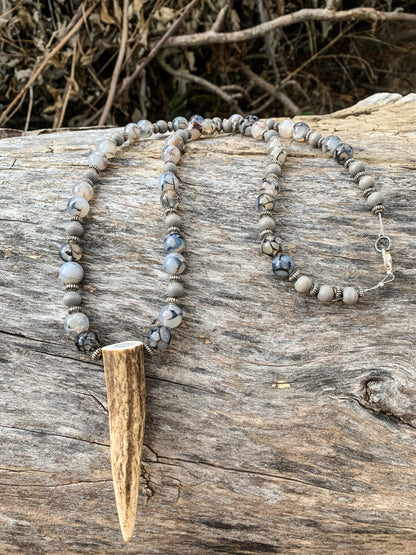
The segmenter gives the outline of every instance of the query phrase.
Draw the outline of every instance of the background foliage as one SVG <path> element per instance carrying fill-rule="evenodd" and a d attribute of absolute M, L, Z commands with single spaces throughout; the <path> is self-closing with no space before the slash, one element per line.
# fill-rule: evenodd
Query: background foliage
<path fill-rule="evenodd" d="M 224 116 L 237 110 L 262 116 L 302 113 L 323 113 L 342 108 L 376 92 L 387 91 L 405 94 L 416 90 L 416 23 L 376 21 L 346 21 L 330 22 L 305 20 L 253 39 L 234 43 L 162 48 L 122 95 L 114 100 L 105 122 L 123 125 L 129 120 L 170 118 L 176 115 L 198 113 Z M 24 0 L 15 2 L 0 0 L 0 115 L 21 90 L 48 54 L 89 7 L 95 6 L 73 37 L 50 59 L 32 86 L 28 87 L 19 102 L 1 122 L 2 126 L 28 128 L 92 125 L 98 123 L 109 89 L 122 39 L 123 1 L 50 0 L 46 1 Z M 416 3 L 411 1 L 371 0 L 364 2 L 347 1 L 341 2 L 265 0 L 200 0 L 193 8 L 175 35 L 199 33 L 212 29 L 222 8 L 222 17 L 217 22 L 219 32 L 238 31 L 304 8 L 314 9 L 328 7 L 345 10 L 365 6 L 385 12 L 399 9 L 415 14 Z M 128 28 L 126 50 L 118 80 L 119 87 L 146 58 L 189 2 L 178 0 L 129 0 L 128 5 Z"/>

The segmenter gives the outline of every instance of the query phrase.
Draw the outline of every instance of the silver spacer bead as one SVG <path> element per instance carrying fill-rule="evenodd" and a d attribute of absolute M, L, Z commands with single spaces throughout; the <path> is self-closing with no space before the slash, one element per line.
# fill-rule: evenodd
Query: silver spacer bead
<path fill-rule="evenodd" d="M 321 137 L 318 142 L 317 146 L 319 147 L 317 148 L 321 148 L 324 140 L 325 138 L 326 137 Z"/>
<path fill-rule="evenodd" d="M 81 287 L 77 284 L 71 283 L 65 285 L 65 290 L 68 291 L 76 291 Z"/>
<path fill-rule="evenodd" d="M 80 242 L 80 238 L 77 236 L 71 235 L 73 236 L 68 236 L 66 240 L 67 244 L 75 243 L 79 243 Z"/>
<path fill-rule="evenodd" d="M 377 192 L 377 189 L 373 188 L 375 187 L 370 187 L 363 191 L 363 194 L 364 198 L 368 198 L 372 193 Z"/>
<path fill-rule="evenodd" d="M 123 133 L 124 141 L 125 143 L 128 139 L 128 137 L 126 133 L 124 131 Z"/>
<path fill-rule="evenodd" d="M 232 126 L 232 132 L 235 133 L 239 130 L 239 126 L 237 122 L 234 122 Z"/>
<path fill-rule="evenodd" d="M 273 212 L 269 210 L 266 210 L 262 211 L 259 215 L 260 220 L 262 217 L 271 216 L 273 215 Z"/>
<path fill-rule="evenodd" d="M 274 236 L 274 230 L 263 230 L 260 234 L 261 241 L 262 240 L 269 236 Z"/>
<path fill-rule="evenodd" d="M 166 210 L 165 213 L 167 215 L 173 214 L 177 214 L 177 212 L 176 208 L 170 208 Z"/>
<path fill-rule="evenodd" d="M 312 132 L 310 129 L 305 136 L 305 141 L 309 141 L 309 138 Z"/>
<path fill-rule="evenodd" d="M 68 309 L 68 313 L 71 314 L 78 312 L 82 312 L 82 307 L 79 305 L 75 305 L 77 306 L 73 306 Z"/>
<path fill-rule="evenodd" d="M 309 292 L 310 296 L 315 297 L 313 296 L 317 296 L 320 287 L 319 284 L 314 283 Z"/>
<path fill-rule="evenodd" d="M 378 204 L 373 207 L 371 211 L 374 215 L 382 214 L 384 211 L 384 205 L 380 204 Z"/>
<path fill-rule="evenodd" d="M 358 298 L 360 299 L 364 298 L 365 293 L 364 289 L 360 286 L 356 286 L 355 288 L 356 288 L 358 294 Z"/>
<path fill-rule="evenodd" d="M 100 172 L 99 168 L 95 165 L 89 165 L 90 168 L 94 169 L 97 173 L 98 175 Z"/>
<path fill-rule="evenodd" d="M 171 304 L 177 304 L 178 300 L 177 298 L 173 297 L 167 297 L 166 299 L 166 303 Z"/>
<path fill-rule="evenodd" d="M 169 275 L 170 282 L 171 281 L 180 281 L 181 279 L 182 278 L 178 275 Z"/>
<path fill-rule="evenodd" d="M 268 173 L 267 175 L 266 173 L 266 178 L 267 178 L 271 177 L 276 179 L 277 181 L 280 177 L 280 176 L 274 173 Z"/>
<path fill-rule="evenodd" d="M 279 123 L 276 121 L 273 125 L 272 129 L 276 131 L 278 131 Z"/>
<path fill-rule="evenodd" d="M 77 215 L 71 217 L 71 221 L 77 221 L 81 223 L 82 223 L 83 220 Z"/>
<path fill-rule="evenodd" d="M 155 122 L 153 125 L 153 132 L 154 134 L 158 134 L 159 132 L 159 127 Z"/>
<path fill-rule="evenodd" d="M 296 267 L 295 270 L 290 274 L 288 279 L 290 283 L 295 281 L 300 277 L 301 273 Z"/>
<path fill-rule="evenodd" d="M 114 139 L 110 139 L 112 138 L 108 139 L 117 147 L 119 146 L 116 140 Z"/>
<path fill-rule="evenodd" d="M 86 178 L 86 180 L 84 177 L 83 181 L 84 181 L 91 185 L 92 188 L 94 186 L 94 182 L 90 179 Z"/>
<path fill-rule="evenodd" d="M 216 124 L 216 128 L 218 133 L 221 133 L 222 131 L 222 122 L 217 121 Z"/>
<path fill-rule="evenodd" d="M 168 227 L 167 232 L 168 234 L 173 233 L 180 233 L 181 229 L 175 226 L 173 226 L 169 228 Z"/>
<path fill-rule="evenodd" d="M 343 295 L 343 289 L 339 287 L 335 287 L 333 288 L 334 292 L 334 298 L 337 299 L 341 299 Z"/>
<path fill-rule="evenodd" d="M 171 121 L 169 121 L 167 122 L 168 130 L 169 131 L 173 132 L 172 131 L 174 130 L 173 125 Z"/>
<path fill-rule="evenodd" d="M 349 169 L 349 167 L 352 163 L 356 161 L 353 157 L 352 157 L 348 159 L 344 162 L 344 166 L 348 169 Z"/>
<path fill-rule="evenodd" d="M 369 175 L 365 173 L 367 172 L 361 171 L 363 172 L 358 172 L 354 177 L 355 181 L 358 183 L 360 179 L 366 175 Z"/>
<path fill-rule="evenodd" d="M 153 356 L 154 352 L 153 350 L 148 344 L 144 343 L 144 353 L 149 356 Z"/>
<path fill-rule="evenodd" d="M 91 355 L 91 359 L 95 361 L 96 360 L 98 360 L 102 358 L 102 348 L 97 348 Z"/>

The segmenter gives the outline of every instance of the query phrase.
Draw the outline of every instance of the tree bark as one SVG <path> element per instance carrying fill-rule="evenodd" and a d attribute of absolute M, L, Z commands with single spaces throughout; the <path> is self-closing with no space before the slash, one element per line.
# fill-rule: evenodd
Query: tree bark
<path fill-rule="evenodd" d="M 222 136 L 189 144 L 180 166 L 183 228 L 187 243 L 183 324 L 174 332 L 171 347 L 146 362 L 147 399 L 138 514 L 133 540 L 125 545 L 120 535 L 111 474 L 106 390 L 102 365 L 79 353 L 63 331 L 62 287 L 56 278 L 60 263 L 56 253 L 64 240 L 65 204 L 86 166 L 89 150 L 110 134 L 109 129 L 47 130 L 0 138 L 1 236 L 0 413 L 0 486 L 1 506 L 0 549 L 1 553 L 130 554 L 274 553 L 408 555 L 416 551 L 416 419 L 414 266 L 415 240 L 416 96 L 382 95 L 340 113 L 302 118 L 324 135 L 335 133 L 355 148 L 355 158 L 367 163 L 385 197 L 385 233 L 391 237 L 396 280 L 351 307 L 339 302 L 323 304 L 273 276 L 270 259 L 260 254 L 255 200 L 266 162 L 263 143 L 240 136 Z M 104 345 L 145 336 L 165 301 L 166 277 L 162 269 L 164 220 L 156 184 L 162 167 L 160 156 L 163 140 L 155 138 L 122 149 L 97 186 L 82 245 L 85 274 L 82 290 L 84 309 Z M 277 233 L 298 267 L 317 282 L 338 286 L 374 286 L 383 276 L 382 259 L 373 249 L 379 226 L 347 171 L 311 146 L 289 142 L 276 215 Z"/>

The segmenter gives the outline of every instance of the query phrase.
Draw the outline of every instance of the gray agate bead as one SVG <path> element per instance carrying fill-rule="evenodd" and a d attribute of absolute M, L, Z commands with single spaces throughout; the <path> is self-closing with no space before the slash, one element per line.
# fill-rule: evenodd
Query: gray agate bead
<path fill-rule="evenodd" d="M 176 146 L 172 145 L 168 145 L 164 147 L 162 151 L 161 156 L 162 161 L 166 162 L 171 161 L 177 164 L 179 163 L 181 155 L 181 151 Z"/>
<path fill-rule="evenodd" d="M 306 136 L 310 130 L 309 126 L 304 122 L 297 122 L 293 127 L 291 133 L 293 139 L 298 142 L 302 142 L 306 140 Z"/>
<path fill-rule="evenodd" d="M 67 205 L 67 209 L 68 213 L 72 216 L 78 216 L 82 218 L 88 215 L 90 207 L 89 203 L 85 198 L 76 196 L 69 199 Z"/>
<path fill-rule="evenodd" d="M 188 121 L 185 117 L 179 116 L 177 117 L 175 117 L 172 121 L 173 129 L 176 130 L 182 129 L 186 129 L 188 125 Z"/>
<path fill-rule="evenodd" d="M 138 121 L 137 125 L 139 128 L 141 132 L 141 136 L 145 138 L 148 138 L 152 136 L 153 132 L 153 124 L 148 120 L 143 119 L 143 120 Z"/>
<path fill-rule="evenodd" d="M 284 279 L 288 279 L 289 275 L 294 271 L 295 265 L 293 259 L 287 255 L 282 255 L 282 254 L 275 257 L 272 262 L 272 269 L 274 274 L 278 277 Z"/>
<path fill-rule="evenodd" d="M 357 290 L 353 287 L 347 287 L 343 289 L 343 295 L 342 299 L 345 304 L 350 305 L 355 304 L 358 300 L 358 294 Z"/>
<path fill-rule="evenodd" d="M 125 126 L 124 131 L 125 134 L 130 144 L 136 144 L 139 140 L 141 136 L 141 129 L 134 123 L 130 123 Z"/>
<path fill-rule="evenodd" d="M 186 264 L 184 256 L 176 252 L 168 253 L 165 258 L 163 263 L 164 269 L 168 274 L 173 275 L 179 275 L 183 273 L 186 268 Z"/>
<path fill-rule="evenodd" d="M 354 161 L 354 162 L 350 164 L 348 170 L 351 176 L 354 177 L 359 173 L 365 171 L 366 167 L 364 163 L 359 161 Z"/>
<path fill-rule="evenodd" d="M 341 144 L 341 140 L 338 136 L 334 135 L 330 135 L 323 140 L 321 147 L 323 152 L 325 153 L 329 152 L 332 154 L 337 146 Z"/>
<path fill-rule="evenodd" d="M 159 190 L 163 192 L 167 190 L 174 190 L 178 188 L 180 183 L 178 178 L 175 174 L 171 173 L 163 173 L 160 177 L 158 181 L 158 184 Z"/>
<path fill-rule="evenodd" d="M 177 327 L 181 324 L 182 320 L 182 311 L 179 306 L 171 303 L 170 304 L 164 305 L 161 310 L 159 314 L 159 320 L 161 324 L 169 328 L 173 328 Z"/>
<path fill-rule="evenodd" d="M 78 261 L 82 258 L 82 250 L 80 246 L 75 243 L 70 244 L 65 244 L 60 248 L 59 253 L 60 258 L 65 262 Z"/>
<path fill-rule="evenodd" d="M 184 295 L 184 288 L 182 284 L 178 281 L 173 281 L 168 285 L 166 293 L 168 297 L 180 297 Z"/>
<path fill-rule="evenodd" d="M 161 204 L 165 210 L 174 209 L 175 209 L 179 206 L 181 198 L 179 193 L 176 191 L 172 189 L 168 189 L 163 192 L 160 196 L 160 200 Z"/>
<path fill-rule="evenodd" d="M 170 344 L 171 338 L 171 332 L 167 327 L 159 325 L 160 326 L 153 326 L 149 331 L 147 336 L 148 344 L 152 349 L 157 350 L 162 350 L 166 348 Z"/>
<path fill-rule="evenodd" d="M 68 307 L 69 308 L 73 306 L 80 306 L 82 301 L 82 297 L 80 293 L 77 291 L 69 291 L 64 295 L 63 300 L 64 305 Z"/>
<path fill-rule="evenodd" d="M 292 130 L 295 124 L 294 123 L 291 119 L 284 119 L 279 123 L 278 128 L 279 135 L 285 138 L 290 138 L 292 133 Z"/>
<path fill-rule="evenodd" d="M 182 235 L 176 232 L 173 232 L 166 235 L 164 239 L 163 244 L 165 251 L 169 253 L 175 252 L 180 253 L 185 249 L 185 241 Z"/>
<path fill-rule="evenodd" d="M 319 287 L 319 291 L 317 297 L 319 301 L 324 302 L 328 302 L 333 300 L 335 295 L 333 287 L 332 287 L 328 285 L 322 285 Z"/>
<path fill-rule="evenodd" d="M 342 143 L 338 145 L 334 151 L 334 158 L 338 164 L 343 165 L 348 159 L 353 157 L 353 149 L 350 145 L 345 143 Z"/>
<path fill-rule="evenodd" d="M 82 266 L 76 262 L 71 261 L 63 264 L 60 268 L 59 272 L 59 276 L 61 280 L 64 285 L 71 284 L 76 284 L 82 281 L 84 276 L 84 272 Z"/>
<path fill-rule="evenodd" d="M 96 333 L 92 331 L 85 331 L 77 336 L 75 340 L 75 344 L 79 351 L 86 353 L 93 352 L 100 347 L 100 342 Z"/>
<path fill-rule="evenodd" d="M 84 332 L 88 331 L 89 325 L 89 321 L 87 316 L 81 312 L 76 312 L 67 316 L 64 322 L 64 329 L 69 335 L 75 339 L 78 335 Z"/>
<path fill-rule="evenodd" d="M 78 237 L 82 236 L 84 232 L 84 228 L 82 224 L 78 221 L 70 221 L 65 225 L 65 229 L 68 236 L 76 236 Z"/>
<path fill-rule="evenodd" d="M 108 158 L 103 154 L 97 151 L 92 151 L 88 158 L 88 165 L 99 170 L 100 171 L 102 171 L 106 169 L 108 165 Z"/>

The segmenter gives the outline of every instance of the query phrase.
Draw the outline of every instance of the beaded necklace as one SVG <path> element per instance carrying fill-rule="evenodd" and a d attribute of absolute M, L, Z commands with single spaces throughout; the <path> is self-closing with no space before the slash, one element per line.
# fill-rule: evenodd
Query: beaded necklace
<path fill-rule="evenodd" d="M 258 226 L 261 242 L 261 253 L 272 257 L 272 271 L 279 278 L 293 283 L 296 291 L 315 297 L 322 303 L 341 301 L 346 305 L 354 305 L 368 293 L 394 280 L 391 253 L 392 240 L 385 234 L 382 216 L 384 209 L 383 195 L 376 190 L 374 178 L 363 163 L 353 158 L 353 148 L 335 135 L 324 137 L 303 122 L 294 123 L 290 118 L 278 122 L 274 119 L 260 120 L 255 116 L 242 116 L 234 113 L 229 119 L 206 118 L 196 115 L 188 120 L 178 116 L 171 122 L 160 120 L 155 123 L 145 120 L 126 125 L 123 132 L 113 131 L 109 138 L 102 140 L 88 158 L 89 168 L 83 173 L 82 180 L 73 186 L 72 197 L 66 206 L 72 220 L 66 226 L 67 240 L 58 253 L 63 261 L 59 274 L 66 291 L 63 300 L 68 312 L 63 328 L 74 340 L 79 351 L 90 354 L 93 361 L 104 358 L 109 406 L 113 475 L 119 516 L 124 537 L 127 541 L 132 536 L 137 502 L 138 481 L 132 474 L 139 473 L 144 421 L 144 392 L 143 353 L 149 356 L 166 348 L 170 343 L 172 330 L 181 324 L 183 315 L 178 301 L 184 293 L 181 277 L 187 266 L 184 256 L 185 240 L 181 232 L 181 218 L 177 211 L 181 200 L 179 189 L 178 164 L 188 141 L 223 133 L 239 133 L 265 142 L 268 156 L 268 164 L 259 188 L 255 206 L 259 216 Z M 100 173 L 106 169 L 110 159 L 117 154 L 117 148 L 127 142 L 131 145 L 154 134 L 165 134 L 169 132 L 161 156 L 164 166 L 158 182 L 161 204 L 165 212 L 166 235 L 163 244 L 166 254 L 162 265 L 169 278 L 166 303 L 160 310 L 157 323 L 150 328 L 143 342 L 128 342 L 101 348 L 97 333 L 89 329 L 89 319 L 82 311 L 79 285 L 85 275 L 81 265 L 82 251 L 78 243 L 84 232 L 83 219 L 88 216 L 95 185 L 99 180 Z M 275 235 L 276 222 L 273 217 L 280 189 L 279 180 L 287 154 L 279 138 L 292 139 L 298 143 L 305 142 L 334 158 L 337 163 L 345 167 L 364 197 L 370 212 L 378 218 L 379 232 L 375 241 L 375 250 L 382 255 L 385 275 L 376 285 L 370 287 L 352 286 L 341 287 L 318 283 L 311 277 L 303 274 L 296 266 L 291 256 L 282 252 L 282 247 Z M 129 426 L 123 428 L 119 406 L 123 404 L 142 421 L 133 438 Z M 123 392 L 114 394 L 115 382 L 129 380 L 132 373 L 139 379 L 129 385 L 141 391 L 131 398 L 127 392 L 125 401 L 118 399 Z M 134 468 L 127 471 L 129 454 L 113 446 L 117 444 L 121 435 L 128 438 L 136 448 Z M 135 487 L 127 510 L 125 506 L 125 489 L 130 487 L 133 480 Z M 120 463 L 123 468 L 123 484 L 119 484 Z"/>

